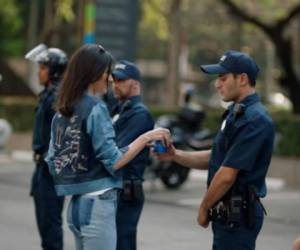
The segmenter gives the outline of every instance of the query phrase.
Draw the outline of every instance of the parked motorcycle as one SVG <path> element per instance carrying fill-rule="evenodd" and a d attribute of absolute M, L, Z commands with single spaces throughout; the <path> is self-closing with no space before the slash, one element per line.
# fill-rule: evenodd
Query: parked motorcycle
<path fill-rule="evenodd" d="M 161 127 L 168 128 L 171 133 L 174 146 L 179 149 L 188 150 L 203 150 L 211 148 L 214 135 L 211 131 L 202 128 L 203 121 L 205 118 L 205 113 L 200 107 L 186 106 L 181 108 L 177 114 L 173 115 L 161 115 L 156 121 L 156 126 Z M 159 178 L 166 187 L 170 189 L 177 189 L 186 181 L 189 175 L 190 169 L 182 166 L 175 162 L 168 162 L 158 161 L 154 156 L 150 165 L 148 171 L 152 172 L 154 176 Z"/>

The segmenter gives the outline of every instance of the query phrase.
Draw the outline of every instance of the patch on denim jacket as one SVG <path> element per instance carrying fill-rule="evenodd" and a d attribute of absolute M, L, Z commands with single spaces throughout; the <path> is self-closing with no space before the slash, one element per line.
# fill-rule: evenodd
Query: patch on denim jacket
<path fill-rule="evenodd" d="M 60 113 L 57 117 L 58 121 L 55 130 L 54 145 L 56 153 L 54 157 L 55 170 L 58 175 L 63 169 L 67 168 L 71 168 L 75 173 L 79 170 L 84 171 L 89 170 L 86 168 L 87 156 L 80 151 L 81 132 L 81 127 L 82 123 L 81 119 L 76 115 L 72 116 L 67 124 L 59 121 L 59 120 L 64 119 Z"/>

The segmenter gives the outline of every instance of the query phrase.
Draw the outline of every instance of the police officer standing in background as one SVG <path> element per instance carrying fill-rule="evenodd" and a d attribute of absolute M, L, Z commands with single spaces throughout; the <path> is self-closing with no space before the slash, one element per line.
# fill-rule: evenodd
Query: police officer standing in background
<path fill-rule="evenodd" d="M 218 75 L 215 86 L 223 101 L 232 103 L 224 114 L 221 127 L 214 141 L 212 150 L 193 152 L 187 152 L 170 147 L 166 154 L 157 157 L 161 160 L 171 160 L 187 167 L 199 169 L 208 169 L 208 188 L 198 209 L 198 223 L 204 228 L 208 227 L 210 221 L 212 221 L 213 239 L 213 250 L 254 250 L 256 239 L 262 227 L 264 216 L 264 209 L 260 199 L 267 193 L 265 180 L 272 154 L 274 138 L 274 129 L 272 120 L 264 107 L 255 91 L 256 78 L 259 70 L 254 60 L 246 54 L 236 51 L 228 51 L 221 58 L 218 64 L 200 66 L 204 73 Z"/>
<path fill-rule="evenodd" d="M 119 100 L 118 113 L 113 119 L 116 136 L 116 140 L 118 147 L 123 147 L 129 144 L 142 134 L 154 128 L 154 122 L 151 115 L 141 100 L 141 88 L 140 83 L 141 79 L 139 70 L 136 65 L 126 60 L 122 60 L 116 64 L 112 72 L 113 80 L 113 88 L 114 96 Z M 117 218 L 117 250 L 136 250 L 137 226 L 143 207 L 144 202 L 143 179 L 144 170 L 149 163 L 149 149 L 145 148 L 125 167 L 121 170 L 123 175 L 123 190 L 120 195 L 118 203 Z"/>
<path fill-rule="evenodd" d="M 58 197 L 55 192 L 53 180 L 48 170 L 47 164 L 44 160 L 47 153 L 50 139 L 51 123 L 53 117 L 55 113 L 53 105 L 55 100 L 57 88 L 60 80 L 67 65 L 68 60 L 66 54 L 61 50 L 57 48 L 45 48 L 41 51 L 38 51 L 31 56 L 27 56 L 25 57 L 36 62 L 39 64 L 38 75 L 40 84 L 45 88 L 39 95 L 39 101 L 36 109 L 34 129 L 33 132 L 33 142 L 32 146 L 34 153 L 34 159 L 36 166 L 32 179 L 31 190 L 31 194 L 34 200 L 35 212 L 37 224 L 41 239 L 41 245 L 43 250 L 63 250 L 62 214 L 64 199 L 63 197 Z M 31 53 L 30 51 L 27 55 Z"/>

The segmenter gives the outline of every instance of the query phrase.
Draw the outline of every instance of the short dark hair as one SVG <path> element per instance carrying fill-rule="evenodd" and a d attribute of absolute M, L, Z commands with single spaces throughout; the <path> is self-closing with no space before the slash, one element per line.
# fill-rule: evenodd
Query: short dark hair
<path fill-rule="evenodd" d="M 111 54 L 104 49 L 101 45 L 93 44 L 84 45 L 75 51 L 71 58 L 67 68 L 59 90 L 57 103 L 56 104 L 56 110 L 65 116 L 70 117 L 73 113 L 73 108 L 75 104 L 85 92 L 90 84 L 96 81 L 108 70 L 108 74 L 110 75 L 113 61 Z"/>
<path fill-rule="evenodd" d="M 246 74 L 249 80 L 250 86 L 255 87 L 256 85 L 256 81 L 253 82 L 249 77 L 247 73 L 232 73 L 234 78 L 234 80 L 237 76 L 242 74 Z"/>

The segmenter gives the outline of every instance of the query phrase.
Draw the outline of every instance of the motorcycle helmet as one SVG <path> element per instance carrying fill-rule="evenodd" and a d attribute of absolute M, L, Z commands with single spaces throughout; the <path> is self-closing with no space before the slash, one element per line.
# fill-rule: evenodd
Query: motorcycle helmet
<path fill-rule="evenodd" d="M 66 53 L 60 49 L 56 48 L 47 48 L 47 46 L 43 44 L 40 44 L 34 48 L 25 55 L 25 58 L 38 63 L 41 64 L 46 65 L 49 69 L 49 79 L 52 80 L 59 80 L 62 76 L 66 68 L 68 61 L 68 59 Z"/>

